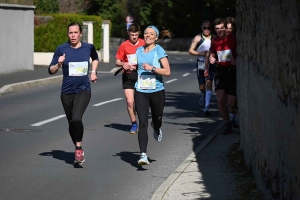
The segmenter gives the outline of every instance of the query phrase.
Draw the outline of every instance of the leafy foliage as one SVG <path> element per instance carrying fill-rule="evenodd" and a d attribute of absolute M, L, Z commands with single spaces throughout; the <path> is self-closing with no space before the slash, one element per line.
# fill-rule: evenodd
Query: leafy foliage
<path fill-rule="evenodd" d="M 36 14 L 49 14 L 58 13 L 59 11 L 59 4 L 58 0 L 34 0 L 34 5 L 36 6 L 35 13 Z"/>
<path fill-rule="evenodd" d="M 0 3 L 7 4 L 13 4 L 28 5 L 33 5 L 33 0 L 0 0 Z"/>
<path fill-rule="evenodd" d="M 34 41 L 34 52 L 54 52 L 57 46 L 68 41 L 67 30 L 68 25 L 72 22 L 78 22 L 82 24 L 83 21 L 93 21 L 94 33 L 93 31 L 94 37 L 94 44 L 96 49 L 100 49 L 101 45 L 102 29 L 102 19 L 97 16 L 92 16 L 72 14 L 52 14 L 47 16 L 52 16 L 53 18 L 46 23 L 35 26 L 34 33 L 35 34 Z"/>

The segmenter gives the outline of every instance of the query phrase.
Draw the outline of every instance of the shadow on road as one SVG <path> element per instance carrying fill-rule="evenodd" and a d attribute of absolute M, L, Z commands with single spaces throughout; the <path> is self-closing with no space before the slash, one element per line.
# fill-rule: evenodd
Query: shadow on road
<path fill-rule="evenodd" d="M 121 159 L 122 160 L 130 164 L 134 167 L 137 168 L 137 171 L 145 171 L 149 169 L 144 169 L 143 167 L 138 165 L 137 162 L 138 161 L 140 157 L 139 152 L 132 152 L 122 151 L 124 152 L 117 153 L 114 155 L 112 156 L 119 156 Z M 149 157 L 148 158 L 149 162 L 151 163 L 157 161 L 155 160 L 154 160 Z"/>
<path fill-rule="evenodd" d="M 130 128 L 131 130 L 131 125 L 126 124 L 128 125 L 121 124 L 114 123 L 110 124 L 104 125 L 105 127 L 112 128 L 123 131 L 127 132 L 125 133 L 129 132 Z"/>
<path fill-rule="evenodd" d="M 83 168 L 82 166 L 78 165 L 73 165 L 74 159 L 74 152 L 67 152 L 60 150 L 52 150 L 51 152 L 47 152 L 41 153 L 38 155 L 45 156 L 51 156 L 55 159 L 61 160 L 66 162 L 64 163 L 70 164 L 74 166 L 74 168 Z"/>

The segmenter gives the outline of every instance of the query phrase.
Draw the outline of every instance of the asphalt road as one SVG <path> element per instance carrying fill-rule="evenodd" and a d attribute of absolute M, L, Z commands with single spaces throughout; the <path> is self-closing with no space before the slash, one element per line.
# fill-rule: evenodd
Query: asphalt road
<path fill-rule="evenodd" d="M 155 191 L 168 177 L 216 127 L 220 121 L 215 97 L 213 97 L 211 112 L 212 116 L 208 118 L 203 116 L 203 112 L 198 106 L 199 90 L 194 69 L 195 61 L 193 57 L 183 54 L 170 54 L 171 76 L 165 77 L 166 99 L 162 129 L 163 133 L 163 142 L 156 142 L 152 136 L 152 131 L 149 126 L 148 154 L 151 164 L 143 167 L 138 167 L 139 151 L 137 135 L 129 135 L 130 123 L 126 108 L 126 104 L 121 86 L 121 75 L 115 76 L 108 73 L 98 74 L 98 82 L 92 85 L 92 98 L 83 118 L 85 129 L 83 144 L 86 161 L 81 168 L 72 166 L 74 156 L 74 147 L 68 134 L 67 123 L 60 100 L 60 83 L 58 83 L 6 95 L 0 97 L 0 158 L 1 162 L 0 169 L 0 199 L 26 200 L 45 199 L 71 199 L 142 200 L 150 199 Z"/>

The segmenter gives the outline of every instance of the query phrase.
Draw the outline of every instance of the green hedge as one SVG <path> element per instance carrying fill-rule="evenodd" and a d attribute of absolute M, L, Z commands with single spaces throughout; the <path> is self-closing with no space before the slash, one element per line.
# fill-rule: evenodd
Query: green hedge
<path fill-rule="evenodd" d="M 95 16 L 84 15 L 72 14 L 49 14 L 46 16 L 52 16 L 53 19 L 44 24 L 36 25 L 34 29 L 34 52 L 54 52 L 57 46 L 68 41 L 67 29 L 68 25 L 72 22 L 78 22 L 82 24 L 82 21 L 93 21 L 93 27 L 94 31 L 93 34 L 94 38 L 93 38 L 95 49 L 99 50 L 102 45 L 102 40 L 101 42 L 102 34 L 102 21 L 101 17 Z"/>

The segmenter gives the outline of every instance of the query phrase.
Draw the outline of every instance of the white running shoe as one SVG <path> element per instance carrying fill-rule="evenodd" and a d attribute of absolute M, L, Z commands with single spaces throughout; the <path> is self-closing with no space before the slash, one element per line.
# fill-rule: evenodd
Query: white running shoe
<path fill-rule="evenodd" d="M 157 132 L 154 128 L 154 126 L 152 120 L 151 123 L 150 122 L 152 129 L 153 127 L 153 135 L 156 141 L 161 141 L 162 139 L 162 132 L 160 128 Z"/>
<path fill-rule="evenodd" d="M 138 165 L 142 166 L 143 165 L 149 165 L 149 163 L 148 158 L 146 153 L 141 153 L 140 158 L 138 161 Z"/>

